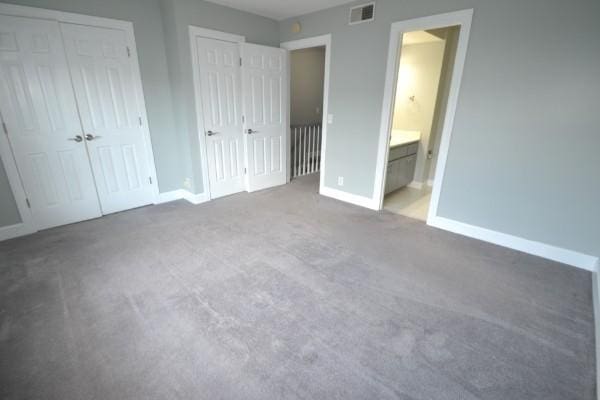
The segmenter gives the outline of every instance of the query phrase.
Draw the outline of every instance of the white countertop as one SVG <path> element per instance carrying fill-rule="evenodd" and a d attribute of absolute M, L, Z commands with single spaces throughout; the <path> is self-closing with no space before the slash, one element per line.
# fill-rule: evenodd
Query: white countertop
<path fill-rule="evenodd" d="M 394 147 L 420 141 L 420 137 L 421 133 L 418 131 L 409 131 L 397 129 L 393 129 L 391 134 L 390 143 L 390 147 Z"/>

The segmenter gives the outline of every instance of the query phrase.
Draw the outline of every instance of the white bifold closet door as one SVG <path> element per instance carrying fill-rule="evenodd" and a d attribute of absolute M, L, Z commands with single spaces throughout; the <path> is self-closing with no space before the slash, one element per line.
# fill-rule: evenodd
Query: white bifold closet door
<path fill-rule="evenodd" d="M 30 206 L 38 230 L 100 216 L 101 212 L 81 127 L 58 23 L 49 21 L 0 15 L 0 110 L 5 123 L 9 141 Z"/>
<path fill-rule="evenodd" d="M 196 37 L 196 43 L 200 83 L 201 102 L 206 139 L 206 153 L 211 197 L 216 198 L 243 191 L 245 186 L 244 179 L 244 152 L 241 95 L 241 77 L 239 61 L 240 57 L 238 44 L 219 40 Z"/>
<path fill-rule="evenodd" d="M 61 23 L 68 61 L 70 65 L 72 78 L 90 159 L 96 182 L 98 196 L 104 214 L 116 212 L 149 204 L 153 202 L 153 190 L 148 153 L 150 154 L 141 124 L 141 101 L 137 97 L 133 59 L 129 48 L 125 31 L 121 30 Z"/>
<path fill-rule="evenodd" d="M 247 161 L 248 165 L 247 188 L 249 192 L 279 185 L 285 184 L 287 176 L 286 172 L 287 160 L 286 140 L 288 127 L 287 108 L 287 55 L 286 50 L 277 48 L 245 43 L 240 43 L 242 61 L 242 70 L 244 113 L 246 118 Z"/>

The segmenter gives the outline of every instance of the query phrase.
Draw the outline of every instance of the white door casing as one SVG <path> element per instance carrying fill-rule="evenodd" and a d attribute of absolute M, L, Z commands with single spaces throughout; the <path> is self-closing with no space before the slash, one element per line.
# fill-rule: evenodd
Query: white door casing
<path fill-rule="evenodd" d="M 74 141 L 77 135 L 83 136 L 72 89 L 58 22 L 0 15 L 0 108 L 8 133 L 11 148 L 19 171 L 20 178 L 29 199 L 32 215 L 37 229 L 44 229 L 100 216 L 101 213 L 84 141 Z"/>
<path fill-rule="evenodd" d="M 86 136 L 86 142 L 103 214 L 113 213 L 153 203 L 155 193 L 152 166 L 148 157 L 150 144 L 146 139 L 142 123 L 142 105 L 136 95 L 136 71 L 125 31 L 120 29 L 104 28 L 65 23 L 61 23 L 67 56 L 84 132 Z"/>
<path fill-rule="evenodd" d="M 201 94 L 202 114 L 204 124 L 209 183 L 211 198 L 217 198 L 245 190 L 244 173 L 244 153 L 241 93 L 241 75 L 239 62 L 240 58 L 238 44 L 225 41 L 200 37 L 196 37 L 195 41 L 198 73 L 200 87 L 196 92 Z"/>
<path fill-rule="evenodd" d="M 287 71 L 287 50 L 283 49 L 245 43 L 240 43 L 242 64 L 243 99 L 245 120 L 247 159 L 247 190 L 250 192 L 286 183 L 287 149 L 288 114 Z"/>

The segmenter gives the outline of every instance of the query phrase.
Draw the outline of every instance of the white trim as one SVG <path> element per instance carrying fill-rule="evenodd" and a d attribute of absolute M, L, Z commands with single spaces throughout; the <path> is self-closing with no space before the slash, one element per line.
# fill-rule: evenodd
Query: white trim
<path fill-rule="evenodd" d="M 221 31 L 204 28 L 192 25 L 189 25 L 189 29 L 190 39 L 193 37 L 201 37 L 231 42 L 236 43 L 241 43 L 246 41 L 245 36 L 243 36 Z"/>
<path fill-rule="evenodd" d="M 140 115 L 139 116 L 142 120 L 142 131 L 144 136 L 146 157 L 149 164 L 153 189 L 153 201 L 157 201 L 159 196 L 158 182 L 151 138 L 144 95 L 133 25 L 131 22 L 52 10 L 40 8 L 0 3 L 0 14 L 5 15 L 52 20 L 58 22 L 121 30 L 125 32 L 127 43 L 130 49 L 133 66 L 135 93 Z M 18 206 L 22 221 L 25 226 L 24 230 L 30 233 L 35 231 L 35 223 L 30 210 L 26 204 L 26 195 L 22 185 L 14 157 L 7 139 L 1 134 L 0 145 L 0 152 L 9 180 L 12 191 Z"/>
<path fill-rule="evenodd" d="M 159 193 L 157 199 L 154 204 L 161 204 L 169 202 L 178 200 L 183 199 L 183 189 L 178 189 L 172 191 Z"/>
<path fill-rule="evenodd" d="M 432 187 L 434 183 L 434 180 L 432 179 L 428 179 L 426 183 L 428 185 L 426 186 Z"/>
<path fill-rule="evenodd" d="M 324 196 L 332 198 L 345 202 L 373 210 L 377 210 L 377 204 L 373 202 L 373 199 L 366 197 L 353 194 L 336 189 L 331 188 L 323 186 L 320 189 L 320 194 Z"/>
<path fill-rule="evenodd" d="M 41 8 L 1 3 L 0 4 L 0 14 L 21 17 L 44 19 L 67 23 L 101 27 L 116 29 L 126 29 L 133 26 L 131 22 L 114 19 L 105 18 L 73 13 Z"/>
<path fill-rule="evenodd" d="M 322 120 L 321 143 L 320 176 L 319 194 L 329 196 L 323 192 L 335 190 L 336 189 L 326 188 L 324 184 L 325 178 L 327 132 L 328 130 L 328 111 L 330 79 L 331 38 L 331 34 L 323 35 L 280 43 L 280 47 L 289 51 L 315 47 L 325 46 L 325 56 L 323 101 Z M 290 129 L 288 126 L 288 160 L 290 160 Z M 288 183 L 290 175 L 290 162 L 286 164 Z M 291 76 L 288 70 L 288 93 L 290 93 L 289 88 Z M 291 102 L 288 94 L 288 113 L 290 112 Z M 290 68 L 290 64 L 288 61 L 288 68 Z M 336 191 L 340 193 L 347 193 L 340 191 Z"/>
<path fill-rule="evenodd" d="M 245 42 L 245 37 L 224 32 L 202 28 L 197 26 L 189 25 L 188 28 L 192 66 L 193 84 L 196 119 L 196 126 L 200 148 L 200 153 L 202 169 L 202 176 L 205 202 L 211 199 L 209 172 L 207 149 L 202 103 L 201 84 L 201 79 L 199 73 L 199 68 L 198 51 L 195 39 L 199 37 L 232 42 L 241 43 Z"/>
<path fill-rule="evenodd" d="M 196 205 L 209 201 L 210 199 L 206 191 L 202 193 L 198 194 L 194 194 L 186 190 L 182 190 L 183 199 L 184 199 L 193 204 Z"/>
<path fill-rule="evenodd" d="M 459 92 L 468 46 L 473 9 L 459 11 L 392 23 L 391 28 L 382 109 L 377 161 L 373 194 L 375 202 L 379 205 L 379 210 L 383 207 L 386 170 L 394 100 L 395 94 L 398 67 L 400 59 L 400 46 L 402 33 L 418 30 L 425 30 L 458 25 L 461 27 L 452 76 L 447 108 L 444 120 L 439 153 L 436 165 L 431 200 L 429 208 L 428 223 L 436 217 L 445 168 Z"/>
<path fill-rule="evenodd" d="M 160 193 L 158 200 L 155 204 L 161 204 L 169 202 L 183 199 L 195 205 L 200 204 L 206 202 L 210 200 L 208 194 L 205 192 L 198 194 L 194 194 L 184 189 L 179 189 L 172 191 L 168 192 Z"/>
<path fill-rule="evenodd" d="M 598 257 L 593 256 L 547 244 L 511 235 L 468 224 L 442 217 L 436 216 L 427 221 L 431 226 L 476 239 L 488 242 L 519 251 L 562 263 L 590 271 L 594 271 L 598 262 Z"/>
<path fill-rule="evenodd" d="M 36 229 L 32 225 L 28 225 L 23 223 L 19 223 L 17 224 L 0 227 L 0 241 L 2 241 L 30 234 L 35 233 Z"/>

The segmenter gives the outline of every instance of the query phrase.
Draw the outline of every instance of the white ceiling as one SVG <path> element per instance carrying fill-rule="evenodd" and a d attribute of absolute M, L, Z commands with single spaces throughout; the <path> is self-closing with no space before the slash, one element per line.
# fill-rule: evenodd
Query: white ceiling
<path fill-rule="evenodd" d="M 260 15 L 277 20 L 283 20 L 288 18 L 305 14 L 312 12 L 329 8 L 339 5 L 353 2 L 353 0 L 208 0 L 208 1 L 244 11 Z"/>
<path fill-rule="evenodd" d="M 402 45 L 408 45 L 443 41 L 442 39 L 425 31 L 414 31 L 403 34 Z"/>

